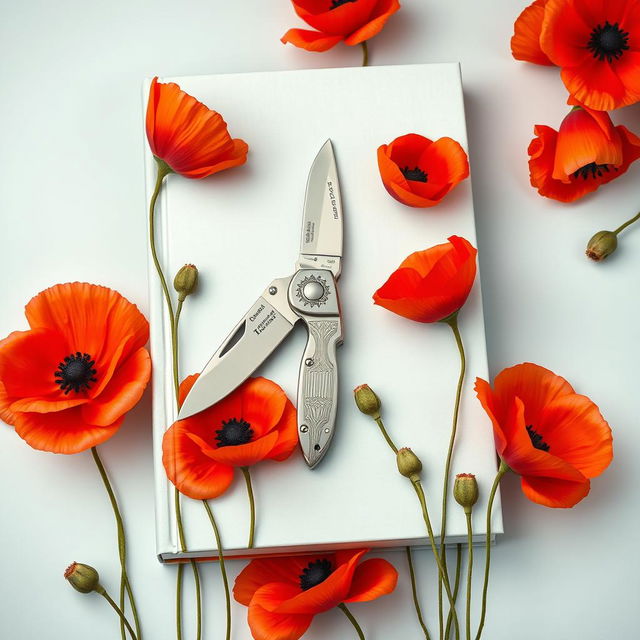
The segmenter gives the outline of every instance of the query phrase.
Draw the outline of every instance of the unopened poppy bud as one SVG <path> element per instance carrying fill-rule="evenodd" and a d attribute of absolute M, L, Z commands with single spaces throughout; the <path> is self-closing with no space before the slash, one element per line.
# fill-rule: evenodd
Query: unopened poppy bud
<path fill-rule="evenodd" d="M 600 231 L 591 238 L 586 249 L 586 255 L 591 259 L 595 261 L 601 261 L 615 251 L 618 243 L 616 233 L 609 231 Z"/>
<path fill-rule="evenodd" d="M 174 287 L 179 295 L 178 297 L 179 301 L 184 301 L 196 288 L 198 280 L 198 270 L 196 266 L 192 264 L 186 264 L 178 271 L 174 279 Z"/>
<path fill-rule="evenodd" d="M 408 478 L 413 482 L 419 481 L 419 475 L 422 469 L 422 463 L 415 453 L 410 448 L 404 447 L 397 451 L 397 467 L 400 474 Z"/>
<path fill-rule="evenodd" d="M 478 500 L 478 485 L 474 474 L 461 473 L 463 474 L 457 474 L 454 483 L 453 493 L 455 499 L 464 509 L 466 513 L 470 513 L 472 508 Z"/>
<path fill-rule="evenodd" d="M 357 407 L 363 413 L 375 419 L 380 418 L 380 411 L 381 403 L 378 397 L 372 389 L 368 385 L 364 384 L 354 388 L 354 396 Z"/>
<path fill-rule="evenodd" d="M 100 591 L 102 588 L 99 581 L 99 575 L 96 569 L 88 565 L 80 563 L 74 562 L 64 571 L 64 578 L 70 583 L 73 588 L 82 593 L 89 593 L 95 591 Z"/>

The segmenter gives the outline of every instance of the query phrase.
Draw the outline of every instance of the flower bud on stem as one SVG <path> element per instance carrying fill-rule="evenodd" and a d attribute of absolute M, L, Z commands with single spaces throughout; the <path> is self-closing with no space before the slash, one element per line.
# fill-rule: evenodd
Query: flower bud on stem
<path fill-rule="evenodd" d="M 618 241 L 617 237 L 624 229 L 640 219 L 640 212 L 627 221 L 613 231 L 602 230 L 592 236 L 587 245 L 586 254 L 589 258 L 597 262 L 601 261 L 616 251 L 618 245 Z"/>

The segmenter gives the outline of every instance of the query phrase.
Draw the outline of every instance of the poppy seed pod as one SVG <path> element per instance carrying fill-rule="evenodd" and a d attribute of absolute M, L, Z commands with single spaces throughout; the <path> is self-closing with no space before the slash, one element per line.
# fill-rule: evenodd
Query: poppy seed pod
<path fill-rule="evenodd" d="M 198 270 L 196 266 L 192 264 L 186 264 L 178 271 L 174 279 L 174 289 L 179 293 L 178 300 L 182 303 L 195 289 L 198 282 Z"/>
<path fill-rule="evenodd" d="M 74 562 L 64 571 L 64 577 L 75 590 L 82 593 L 89 593 L 95 591 L 99 592 L 102 588 L 99 581 L 99 575 L 96 569 L 88 565 L 80 563 Z"/>
<path fill-rule="evenodd" d="M 472 508 L 478 500 L 478 485 L 474 474 L 463 473 L 456 475 L 453 491 L 455 500 L 463 507 L 466 513 L 471 513 Z"/>
<path fill-rule="evenodd" d="M 400 474 L 408 478 L 413 482 L 417 482 L 420 478 L 419 475 L 422 469 L 422 463 L 415 453 L 410 448 L 404 447 L 397 451 L 397 467 Z"/>
<path fill-rule="evenodd" d="M 599 231 L 589 241 L 586 251 L 586 255 L 591 259 L 597 262 L 602 260 L 614 252 L 617 248 L 617 236 L 614 232 L 608 231 Z"/>
<path fill-rule="evenodd" d="M 372 389 L 368 385 L 364 384 L 354 388 L 354 396 L 355 402 L 358 408 L 362 413 L 371 417 L 376 420 L 380 418 L 380 413 L 381 403 L 378 397 Z"/>

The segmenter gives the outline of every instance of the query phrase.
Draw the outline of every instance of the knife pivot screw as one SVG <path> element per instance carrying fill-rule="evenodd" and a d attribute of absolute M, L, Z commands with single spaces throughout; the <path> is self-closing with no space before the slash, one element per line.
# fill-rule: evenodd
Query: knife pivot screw
<path fill-rule="evenodd" d="M 307 433 L 309 428 L 308 427 L 308 426 L 304 424 L 300 426 L 300 431 L 303 433 Z"/>
<path fill-rule="evenodd" d="M 311 367 L 314 363 L 314 361 L 312 358 L 309 358 L 305 359 L 305 364 L 307 367 Z"/>
<path fill-rule="evenodd" d="M 271 286 L 268 291 L 270 295 L 274 295 L 278 292 L 277 287 L 273 286 Z"/>

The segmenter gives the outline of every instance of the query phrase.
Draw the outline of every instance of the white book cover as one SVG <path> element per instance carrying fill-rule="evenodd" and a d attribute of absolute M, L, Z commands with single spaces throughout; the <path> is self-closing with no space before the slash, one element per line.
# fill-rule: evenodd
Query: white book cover
<path fill-rule="evenodd" d="M 380 181 L 376 148 L 405 133 L 418 133 L 434 140 L 448 135 L 468 150 L 459 64 L 427 64 L 165 78 L 224 116 L 232 136 L 244 139 L 250 148 L 247 164 L 199 181 L 171 175 L 166 179 L 156 210 L 158 251 L 169 281 L 184 263 L 196 264 L 201 274 L 197 293 L 187 299 L 180 321 L 180 377 L 199 372 L 228 334 L 273 279 L 293 274 L 298 253 L 305 187 L 310 166 L 323 143 L 331 138 L 337 161 L 344 214 L 343 268 L 339 284 L 345 344 L 338 349 L 339 399 L 336 430 L 330 450 L 318 467 L 311 471 L 298 450 L 285 462 L 264 461 L 252 468 L 257 514 L 255 549 L 247 550 L 249 512 L 244 481 L 239 469 L 229 491 L 210 503 L 220 527 L 228 556 L 303 552 L 312 549 L 425 545 L 426 539 L 420 508 L 409 482 L 397 473 L 395 459 L 373 421 L 360 413 L 353 402 L 353 388 L 366 382 L 382 397 L 384 423 L 398 446 L 410 446 L 424 462 L 423 480 L 435 532 L 439 531 L 443 473 L 460 362 L 450 327 L 415 323 L 373 305 L 372 296 L 406 256 L 460 234 L 476 246 L 471 178 L 460 183 L 435 209 L 410 209 L 391 198 Z M 170 328 L 158 280 L 150 261 L 151 346 L 154 365 L 153 406 L 157 534 L 157 552 L 161 560 L 216 556 L 214 538 L 202 504 L 184 497 L 181 502 L 188 554 L 180 552 L 174 512 L 174 489 L 162 468 L 162 435 L 177 417 L 172 394 Z M 488 379 L 480 277 L 458 319 L 468 359 L 451 480 L 457 472 L 475 473 L 482 493 L 474 515 L 475 536 L 484 537 L 487 494 L 497 470 L 491 424 L 472 391 L 476 376 Z M 296 403 L 298 371 L 307 336 L 301 323 L 255 374 L 275 380 Z M 465 516 L 451 496 L 447 522 L 447 541 L 466 541 Z M 147 147 L 145 157 L 148 198 L 155 182 L 155 163 Z M 494 506 L 493 532 L 503 532 L 499 499 Z M 143 90 L 146 109 L 148 81 Z"/>

